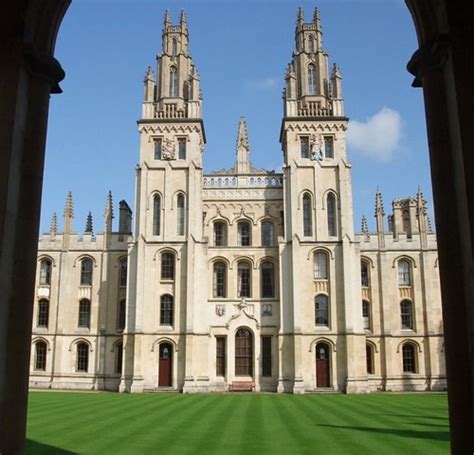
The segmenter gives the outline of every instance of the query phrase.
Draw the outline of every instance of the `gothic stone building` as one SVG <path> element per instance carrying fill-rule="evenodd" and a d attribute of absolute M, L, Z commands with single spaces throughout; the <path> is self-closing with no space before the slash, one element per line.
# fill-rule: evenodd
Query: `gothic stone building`
<path fill-rule="evenodd" d="M 141 151 L 136 172 L 135 219 L 132 233 L 131 209 L 121 200 L 118 231 L 113 231 L 113 204 L 110 194 L 107 201 L 104 233 L 93 235 L 91 218 L 82 236 L 73 232 L 73 196 L 68 195 L 62 232 L 58 231 L 56 218 L 39 243 L 30 379 L 32 387 L 113 390 L 139 392 L 167 389 L 188 392 L 243 390 L 303 393 L 308 391 L 331 390 L 359 393 L 380 390 L 431 390 L 445 388 L 441 307 L 435 234 L 430 229 L 426 204 L 420 191 L 415 198 L 395 200 L 386 230 L 382 195 L 377 191 L 375 209 L 377 232 L 369 232 L 364 218 L 361 233 L 354 233 L 351 174 L 344 136 L 348 121 L 344 111 L 341 74 L 336 64 L 329 71 L 328 54 L 323 50 L 319 11 L 307 23 L 300 9 L 295 32 L 296 46 L 285 76 L 284 105 L 280 139 L 283 152 L 282 173 L 253 168 L 249 156 L 250 150 L 245 121 L 240 119 L 234 168 L 203 175 L 202 160 L 206 140 L 201 108 L 200 78 L 189 52 L 189 32 L 184 12 L 175 26 L 166 12 L 156 77 L 150 67 L 145 75 L 142 115 L 138 123 Z"/>

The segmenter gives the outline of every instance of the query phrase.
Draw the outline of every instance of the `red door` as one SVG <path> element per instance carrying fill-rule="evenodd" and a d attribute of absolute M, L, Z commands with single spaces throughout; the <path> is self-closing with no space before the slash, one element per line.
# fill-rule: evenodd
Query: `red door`
<path fill-rule="evenodd" d="M 159 387 L 168 387 L 172 386 L 172 348 L 171 344 L 167 343 L 160 344 L 159 353 Z"/>
<path fill-rule="evenodd" d="M 319 343 L 316 347 L 316 388 L 325 388 L 330 387 L 330 373 L 329 348 L 327 344 L 323 343 Z"/>

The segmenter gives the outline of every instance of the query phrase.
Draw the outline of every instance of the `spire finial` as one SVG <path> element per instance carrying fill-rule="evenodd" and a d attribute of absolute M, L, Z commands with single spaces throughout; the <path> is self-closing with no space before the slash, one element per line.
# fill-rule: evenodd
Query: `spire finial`
<path fill-rule="evenodd" d="M 91 211 L 89 211 L 87 217 L 86 221 L 86 225 L 84 233 L 93 235 L 93 221 Z"/>
<path fill-rule="evenodd" d="M 298 24 L 302 24 L 304 21 L 304 11 L 302 7 L 300 6 L 298 9 L 297 20 Z"/>
<path fill-rule="evenodd" d="M 168 26 L 172 25 L 171 24 L 171 20 L 170 13 L 168 9 L 165 10 L 164 21 L 164 29 L 166 30 Z"/>
<path fill-rule="evenodd" d="M 57 216 L 56 212 L 54 212 L 51 219 L 50 228 L 50 233 L 51 235 L 55 235 L 57 232 Z"/>
<path fill-rule="evenodd" d="M 149 64 L 145 73 L 145 78 L 144 82 L 146 82 L 150 80 L 154 81 L 154 73 L 152 68 Z"/>
<path fill-rule="evenodd" d="M 314 9 L 313 17 L 313 21 L 316 26 L 317 30 L 319 30 L 321 29 L 320 16 L 320 11 L 318 7 L 316 6 Z"/>
<path fill-rule="evenodd" d="M 187 26 L 187 21 L 186 14 L 184 9 L 182 9 L 180 15 L 180 24 L 182 28 Z"/>
<path fill-rule="evenodd" d="M 382 195 L 379 189 L 379 187 L 378 186 L 376 191 L 375 210 L 375 215 L 376 217 L 379 213 L 380 214 L 383 216 L 385 215 L 383 203 Z"/>
<path fill-rule="evenodd" d="M 73 218 L 73 200 L 72 193 L 70 190 L 67 195 L 64 213 L 64 217 Z"/>
<path fill-rule="evenodd" d="M 244 117 L 240 117 L 239 123 L 237 140 L 236 145 L 237 150 L 241 147 L 243 147 L 249 150 L 249 145 L 248 134 L 247 130 L 246 121 Z"/>

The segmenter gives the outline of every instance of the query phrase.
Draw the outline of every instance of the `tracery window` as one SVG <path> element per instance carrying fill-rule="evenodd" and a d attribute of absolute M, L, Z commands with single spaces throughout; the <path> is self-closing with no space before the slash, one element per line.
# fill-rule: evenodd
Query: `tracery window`
<path fill-rule="evenodd" d="M 120 286 L 122 287 L 126 287 L 127 283 L 127 270 L 128 264 L 126 259 L 123 259 L 119 264 L 119 268 L 120 274 L 119 278 Z"/>
<path fill-rule="evenodd" d="M 367 261 L 363 260 L 361 262 L 361 286 L 364 287 L 369 287 L 369 266 Z"/>
<path fill-rule="evenodd" d="M 316 325 L 329 326 L 329 317 L 328 298 L 325 294 L 320 294 L 315 297 L 315 321 Z"/>
<path fill-rule="evenodd" d="M 314 39 L 312 35 L 310 35 L 308 41 L 308 51 L 309 53 L 313 53 L 315 52 Z"/>

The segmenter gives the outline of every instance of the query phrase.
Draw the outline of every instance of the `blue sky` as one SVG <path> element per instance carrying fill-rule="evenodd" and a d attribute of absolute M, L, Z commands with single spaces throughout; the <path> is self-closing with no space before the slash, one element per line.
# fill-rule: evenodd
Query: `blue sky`
<path fill-rule="evenodd" d="M 75 211 L 74 229 L 83 232 L 88 211 L 93 211 L 95 232 L 102 232 L 107 191 L 112 191 L 118 216 L 118 201 L 125 198 L 133 210 L 135 168 L 139 153 L 136 121 L 140 115 L 144 72 L 148 65 L 156 66 L 155 55 L 161 48 L 161 34 L 164 9 L 170 9 L 173 22 L 177 22 L 181 8 L 186 9 L 190 33 L 190 50 L 201 77 L 204 117 L 207 139 L 204 157 L 205 171 L 232 166 L 235 156 L 235 142 L 239 116 L 247 117 L 252 159 L 257 167 L 278 169 L 282 161 L 279 134 L 282 112 L 282 93 L 284 72 L 294 48 L 294 32 L 297 7 L 303 5 L 308 21 L 316 4 L 320 9 L 324 35 L 323 42 L 331 62 L 337 62 L 342 72 L 346 114 L 353 122 L 347 153 L 353 166 L 354 223 L 358 231 L 362 213 L 367 215 L 370 230 L 374 228 L 373 210 L 375 189 L 379 186 L 383 194 L 387 214 L 393 198 L 414 195 L 420 185 L 432 209 L 432 202 L 422 91 L 411 87 L 412 77 L 404 67 L 418 45 L 411 18 L 403 0 L 320 0 L 316 2 L 280 0 L 163 1 L 149 0 L 75 0 L 70 6 L 59 33 L 55 54 L 67 73 L 61 85 L 65 93 L 51 97 L 43 194 L 41 232 L 48 230 L 52 213 L 57 212 L 61 230 L 65 197 L 69 190 L 73 191 Z"/>

